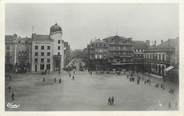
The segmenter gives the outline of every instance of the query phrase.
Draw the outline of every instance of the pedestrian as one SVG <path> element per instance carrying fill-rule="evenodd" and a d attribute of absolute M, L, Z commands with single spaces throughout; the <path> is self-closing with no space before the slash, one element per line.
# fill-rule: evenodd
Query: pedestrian
<path fill-rule="evenodd" d="M 55 84 L 57 81 L 57 79 L 55 77 L 54 80 Z"/>
<path fill-rule="evenodd" d="M 111 105 L 111 98 L 109 96 L 108 100 L 108 104 Z"/>
<path fill-rule="evenodd" d="M 61 83 L 61 77 L 59 80 L 59 83 Z"/>
<path fill-rule="evenodd" d="M 114 105 L 114 96 L 112 96 L 111 100 L 111 104 Z"/>
<path fill-rule="evenodd" d="M 74 74 L 72 78 L 74 80 L 75 79 Z"/>
<path fill-rule="evenodd" d="M 45 77 L 43 77 L 43 82 L 45 82 Z"/>
<path fill-rule="evenodd" d="M 9 92 L 11 92 L 11 88 L 13 87 L 9 86 L 8 87 Z"/>
<path fill-rule="evenodd" d="M 13 92 L 11 95 L 12 101 L 15 100 L 15 94 Z"/>
<path fill-rule="evenodd" d="M 168 105 L 169 109 L 171 108 L 171 104 L 170 100 Z"/>

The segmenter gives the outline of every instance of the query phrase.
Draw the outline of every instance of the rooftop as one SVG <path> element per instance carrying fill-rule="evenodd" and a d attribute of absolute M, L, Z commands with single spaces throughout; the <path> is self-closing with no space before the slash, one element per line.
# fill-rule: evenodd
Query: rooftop
<path fill-rule="evenodd" d="M 37 34 L 33 34 L 32 37 L 33 41 L 46 41 L 50 42 L 54 40 L 50 39 L 49 35 L 43 35 Z"/>

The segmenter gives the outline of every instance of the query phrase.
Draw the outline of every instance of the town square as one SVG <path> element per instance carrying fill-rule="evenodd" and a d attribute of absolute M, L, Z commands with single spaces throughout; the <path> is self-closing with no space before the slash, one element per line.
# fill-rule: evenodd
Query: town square
<path fill-rule="evenodd" d="M 173 4 L 103 4 L 10 4 L 6 4 L 6 23 L 5 46 L 5 102 L 4 106 L 6 111 L 175 111 L 179 109 L 179 86 L 180 82 L 179 75 L 179 46 L 178 17 L 177 5 Z"/>

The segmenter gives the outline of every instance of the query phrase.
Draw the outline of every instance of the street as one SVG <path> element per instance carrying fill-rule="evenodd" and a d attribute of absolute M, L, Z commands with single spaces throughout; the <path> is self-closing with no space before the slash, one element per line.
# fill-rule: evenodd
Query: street
<path fill-rule="evenodd" d="M 37 74 L 32 73 L 22 74 L 12 74 L 12 80 L 6 79 L 6 85 L 5 110 L 8 111 L 108 111 L 130 111 L 135 110 L 140 111 L 147 110 L 177 110 L 178 100 L 178 87 L 175 85 L 170 83 L 166 85 L 166 89 L 157 88 L 153 85 L 160 81 L 156 79 L 152 79 L 153 81 L 151 86 L 145 84 L 141 81 L 139 85 L 135 82 L 130 82 L 126 75 L 98 74 L 93 73 L 91 76 L 88 72 L 77 72 L 74 79 L 70 78 L 67 72 L 63 72 L 62 74 L 54 73 L 46 75 Z M 15 100 L 11 101 L 11 92 L 8 91 L 8 86 L 11 86 L 13 91 L 15 95 Z M 8 108 L 7 105 L 9 103 L 20 104 L 20 107 L 16 108 Z M 107 105 L 108 98 L 114 96 L 114 105 Z M 171 94 L 168 92 L 170 88 L 175 88 L 175 93 Z M 169 102 L 171 103 L 171 107 L 169 109 Z M 43 82 L 43 77 L 45 77 L 45 82 Z M 57 82 L 53 81 L 56 77 Z M 58 82 L 61 77 L 61 83 Z"/>

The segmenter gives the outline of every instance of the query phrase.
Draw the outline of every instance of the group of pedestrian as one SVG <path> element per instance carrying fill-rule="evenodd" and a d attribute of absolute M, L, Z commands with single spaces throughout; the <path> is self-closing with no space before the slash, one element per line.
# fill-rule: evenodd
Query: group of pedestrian
<path fill-rule="evenodd" d="M 54 78 L 54 82 L 57 83 L 57 79 L 58 78 Z M 60 84 L 62 80 L 62 79 L 60 78 L 58 81 Z"/>
<path fill-rule="evenodd" d="M 73 72 L 73 76 L 70 71 L 68 73 L 70 78 L 72 78 L 72 80 L 75 80 L 76 71 L 74 69 Z"/>
<path fill-rule="evenodd" d="M 108 98 L 108 103 L 106 104 L 110 105 L 114 105 L 114 96 Z"/>
<path fill-rule="evenodd" d="M 158 83 L 152 84 L 152 80 L 149 78 L 145 78 L 142 74 L 142 76 L 139 74 L 140 75 L 136 74 L 138 75 L 131 73 L 133 72 L 125 72 L 127 73 L 123 73 L 127 75 L 127 80 L 128 78 L 130 82 L 134 82 L 134 79 L 137 79 L 137 84 L 139 84 L 141 80 L 143 81 L 144 85 L 149 85 L 149 86 L 153 85 L 154 87 L 163 89 L 164 91 L 166 89 L 165 82 L 165 81 L 161 83 Z M 168 103 L 168 108 L 171 109 L 173 107 L 177 107 L 178 103 L 177 105 L 177 101 L 175 104 L 170 103 L 172 102 L 170 100 Z M 175 90 L 172 88 L 168 90 L 169 93 L 174 95 Z"/>
<path fill-rule="evenodd" d="M 46 82 L 46 78 L 44 77 L 43 76 L 42 82 Z M 54 78 L 54 83 L 57 83 L 57 79 L 58 78 Z M 62 80 L 62 79 L 60 78 L 58 81 L 60 84 Z"/>

